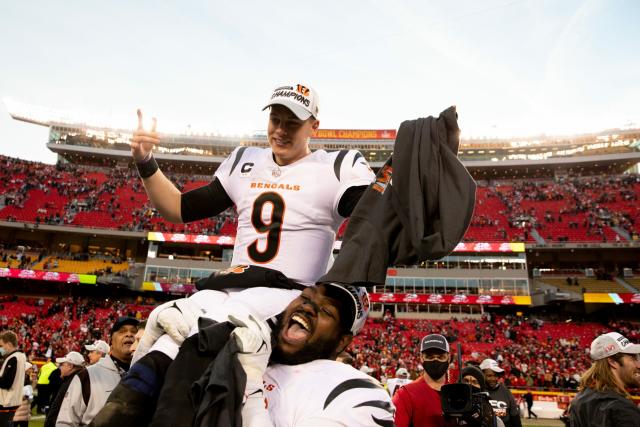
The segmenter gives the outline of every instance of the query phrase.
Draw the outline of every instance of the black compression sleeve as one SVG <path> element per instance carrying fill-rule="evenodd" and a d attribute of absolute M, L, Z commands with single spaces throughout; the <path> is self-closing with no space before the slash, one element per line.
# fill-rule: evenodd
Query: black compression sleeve
<path fill-rule="evenodd" d="M 216 177 L 208 185 L 192 190 L 181 195 L 181 215 L 182 221 L 186 223 L 212 217 L 222 212 L 234 204 Z"/>
<path fill-rule="evenodd" d="M 339 202 L 338 209 L 338 213 L 343 217 L 348 217 L 350 216 L 365 190 L 368 188 L 368 184 L 363 186 L 355 186 L 348 188 L 342 196 Z"/>
<path fill-rule="evenodd" d="M 3 374 L 0 378 L 0 388 L 5 389 L 10 389 L 14 381 L 17 370 L 17 360 L 14 356 L 6 361 L 6 365 Z"/>

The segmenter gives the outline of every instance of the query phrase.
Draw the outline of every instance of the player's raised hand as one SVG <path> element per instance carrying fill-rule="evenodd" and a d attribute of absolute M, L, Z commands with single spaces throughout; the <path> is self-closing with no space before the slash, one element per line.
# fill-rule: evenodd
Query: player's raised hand
<path fill-rule="evenodd" d="M 159 137 L 156 131 L 157 120 L 153 117 L 150 131 L 146 131 L 143 126 L 143 119 L 141 110 L 137 109 L 138 124 L 138 128 L 134 131 L 132 140 L 131 141 L 131 150 L 133 158 L 137 162 L 143 162 L 152 151 L 154 146 L 160 143 Z"/>

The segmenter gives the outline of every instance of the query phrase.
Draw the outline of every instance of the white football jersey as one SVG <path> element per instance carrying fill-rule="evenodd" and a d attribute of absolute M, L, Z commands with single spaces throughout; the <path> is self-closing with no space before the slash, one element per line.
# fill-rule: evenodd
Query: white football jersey
<path fill-rule="evenodd" d="M 387 389 L 391 397 L 392 396 L 393 397 L 396 391 L 396 389 L 411 382 L 412 382 L 412 380 L 407 378 L 392 378 L 387 380 Z"/>
<path fill-rule="evenodd" d="M 266 402 L 270 417 L 276 427 L 290 427 L 333 425 L 342 425 L 352 427 L 377 426 L 392 426 L 395 409 L 389 395 L 378 381 L 348 365 L 330 360 L 316 360 L 308 363 L 297 365 L 274 365 L 267 368 L 264 379 Z"/>
<path fill-rule="evenodd" d="M 280 166 L 275 163 L 271 149 L 251 147 L 238 147 L 220 166 L 214 173 L 235 205 L 239 215 L 236 241 L 231 265 L 245 264 L 265 266 L 283 272 L 286 276 L 307 284 L 313 283 L 328 270 L 337 229 L 344 219 L 337 211 L 340 198 L 349 187 L 370 184 L 376 177 L 361 154 L 355 150 L 331 152 L 318 150 L 290 165 Z"/>

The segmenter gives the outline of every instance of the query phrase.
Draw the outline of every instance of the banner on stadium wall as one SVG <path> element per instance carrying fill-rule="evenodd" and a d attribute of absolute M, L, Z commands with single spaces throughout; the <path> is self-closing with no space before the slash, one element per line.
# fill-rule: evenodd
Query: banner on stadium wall
<path fill-rule="evenodd" d="M 423 304 L 447 304 L 470 305 L 531 305 L 531 296 L 516 296 L 462 295 L 430 294 L 400 293 L 370 293 L 370 299 L 372 303 L 384 303 L 389 304 L 400 303 Z"/>
<path fill-rule="evenodd" d="M 96 276 L 94 275 L 79 274 L 59 272 L 32 270 L 28 270 L 9 268 L 0 268 L 0 277 L 22 279 L 23 279 L 58 282 L 75 283 L 92 284 L 96 284 Z"/>
<path fill-rule="evenodd" d="M 375 139 L 385 139 L 394 140 L 396 137 L 396 130 L 360 130 L 338 129 L 319 129 L 311 139 L 354 139 L 358 140 Z"/>
<path fill-rule="evenodd" d="M 187 234 L 154 232 L 149 232 L 146 240 L 153 241 L 201 244 L 210 244 L 224 246 L 233 246 L 235 243 L 235 237 L 229 236 L 191 235 Z"/>
<path fill-rule="evenodd" d="M 518 252 L 520 253 L 525 252 L 525 244 L 521 243 L 497 242 L 499 243 L 477 242 L 460 242 L 455 248 L 453 252 Z"/>
<path fill-rule="evenodd" d="M 93 284 L 93 285 L 97 284 L 97 277 L 96 275 L 82 274 L 78 274 L 79 279 L 81 284 Z"/>
<path fill-rule="evenodd" d="M 496 243 L 482 242 L 477 242 L 465 243 L 461 242 L 454 248 L 453 252 L 462 252 L 475 253 L 479 252 L 490 253 L 521 253 L 525 252 L 525 243 L 518 243 L 500 242 Z M 342 241 L 335 241 L 333 248 L 335 250 L 340 250 L 341 248 Z"/>
<path fill-rule="evenodd" d="M 191 294 L 196 292 L 195 285 L 187 284 L 174 284 L 146 281 L 142 283 L 141 290 L 146 291 L 152 291 L 172 293 L 185 294 Z"/>
<path fill-rule="evenodd" d="M 152 241 L 200 244 L 210 244 L 224 246 L 233 246 L 235 243 L 235 237 L 229 236 L 190 235 L 188 234 L 174 233 L 148 232 L 147 240 Z M 453 252 L 472 252 L 503 253 L 507 252 L 520 253 L 525 252 L 525 243 L 511 243 L 505 242 L 499 243 L 480 242 L 464 243 L 460 242 L 454 249 Z M 342 241 L 335 241 L 333 246 L 334 250 L 340 250 Z"/>
<path fill-rule="evenodd" d="M 606 303 L 623 304 L 640 303 L 640 293 L 584 293 L 583 298 L 585 303 Z"/>

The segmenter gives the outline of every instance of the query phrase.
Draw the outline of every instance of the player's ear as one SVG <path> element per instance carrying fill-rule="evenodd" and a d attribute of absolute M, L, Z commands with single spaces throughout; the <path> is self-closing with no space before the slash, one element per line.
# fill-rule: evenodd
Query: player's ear
<path fill-rule="evenodd" d="M 336 355 L 341 353 L 346 350 L 346 349 L 351 343 L 353 339 L 353 335 L 349 334 L 345 334 L 347 335 L 343 335 L 338 344 L 336 351 Z"/>
<path fill-rule="evenodd" d="M 314 120 L 313 125 L 312 123 L 312 128 L 315 136 L 316 133 L 319 127 L 320 122 L 318 121 L 320 120 Z"/>

